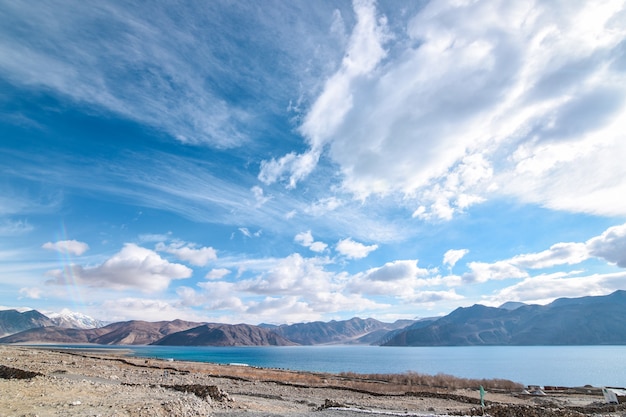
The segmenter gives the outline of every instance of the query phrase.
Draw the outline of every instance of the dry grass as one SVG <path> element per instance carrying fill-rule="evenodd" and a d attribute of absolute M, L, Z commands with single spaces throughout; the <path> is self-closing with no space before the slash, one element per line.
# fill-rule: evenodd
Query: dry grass
<path fill-rule="evenodd" d="M 360 379 L 370 381 L 377 381 L 409 388 L 414 387 L 444 388 L 447 389 L 477 389 L 482 385 L 485 389 L 494 390 L 502 390 L 506 391 L 519 390 L 525 387 L 522 384 L 503 379 L 471 379 L 455 377 L 447 374 L 427 375 L 414 372 L 408 372 L 400 374 L 360 374 L 345 372 L 340 374 L 340 376 L 352 379 Z M 406 390 L 411 392 L 411 389 Z"/>
<path fill-rule="evenodd" d="M 134 358 L 114 359 L 109 356 L 100 359 L 118 360 L 130 365 L 143 367 L 169 369 L 186 372 L 198 372 L 216 377 L 263 382 L 271 382 L 286 385 L 306 387 L 317 387 L 345 389 L 383 395 L 398 395 L 414 392 L 465 389 L 478 389 L 481 385 L 486 389 L 492 391 L 520 391 L 524 385 L 512 381 L 500 379 L 466 379 L 443 374 L 434 375 L 425 375 L 413 372 L 398 374 L 362 374 L 347 372 L 337 374 L 308 372 L 247 366 L 238 366 L 191 362 L 178 362 L 170 363 L 158 360 L 145 361 Z"/>

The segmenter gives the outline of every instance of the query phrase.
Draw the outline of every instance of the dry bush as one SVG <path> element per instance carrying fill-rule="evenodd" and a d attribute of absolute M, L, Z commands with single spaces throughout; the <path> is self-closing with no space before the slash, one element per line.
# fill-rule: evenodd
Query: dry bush
<path fill-rule="evenodd" d="M 446 389 L 477 389 L 482 385 L 485 389 L 498 390 L 513 390 L 522 389 L 524 385 L 509 380 L 501 379 L 476 379 L 460 378 L 445 374 L 429 375 L 413 372 L 409 372 L 398 374 L 360 374 L 349 372 L 344 372 L 339 375 L 343 377 L 358 380 L 379 381 L 398 386 L 411 387 L 448 388 Z"/>

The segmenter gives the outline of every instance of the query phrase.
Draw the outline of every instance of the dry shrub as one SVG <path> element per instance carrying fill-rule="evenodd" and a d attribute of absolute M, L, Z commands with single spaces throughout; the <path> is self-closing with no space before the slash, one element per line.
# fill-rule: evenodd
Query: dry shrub
<path fill-rule="evenodd" d="M 509 380 L 501 379 L 475 379 L 461 378 L 445 374 L 430 375 L 413 372 L 409 372 L 398 374 L 359 374 L 351 372 L 345 372 L 340 374 L 340 376 L 354 380 L 377 381 L 399 386 L 409 387 L 424 387 L 435 388 L 458 389 L 477 389 L 482 385 L 485 389 L 498 390 L 515 390 L 522 389 L 524 385 Z"/>

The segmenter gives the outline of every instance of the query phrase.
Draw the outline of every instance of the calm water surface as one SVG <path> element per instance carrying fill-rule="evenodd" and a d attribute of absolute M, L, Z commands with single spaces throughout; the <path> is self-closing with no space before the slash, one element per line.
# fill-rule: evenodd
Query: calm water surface
<path fill-rule="evenodd" d="M 410 371 L 432 375 L 442 373 L 465 378 L 499 378 L 508 379 L 528 385 L 582 386 L 588 384 L 595 386 L 626 386 L 626 346 L 533 346 L 513 347 L 509 346 L 473 347 L 389 347 L 367 346 L 307 346 L 285 347 L 181 347 L 159 346 L 107 346 L 107 348 L 119 348 L 130 349 L 135 356 L 220 363 L 243 363 L 253 366 L 336 373 L 347 371 L 362 373 L 399 373 Z"/>

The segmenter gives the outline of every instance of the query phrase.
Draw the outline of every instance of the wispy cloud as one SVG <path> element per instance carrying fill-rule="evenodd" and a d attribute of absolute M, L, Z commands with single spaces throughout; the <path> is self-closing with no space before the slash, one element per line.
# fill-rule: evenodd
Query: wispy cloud
<path fill-rule="evenodd" d="M 414 202 L 414 216 L 425 220 L 448 219 L 474 205 L 503 194 L 556 209 L 607 215 L 624 215 L 626 207 L 616 196 L 624 194 L 624 160 L 626 149 L 621 139 L 622 121 L 626 116 L 622 46 L 626 36 L 626 28 L 618 23 L 623 13 L 621 4 L 588 2 L 581 6 L 568 7 L 555 2 L 510 4 L 503 2 L 482 1 L 469 3 L 433 1 L 411 19 L 406 28 L 409 38 L 392 64 L 384 65 L 386 30 L 372 3 L 356 3 L 357 20 L 343 65 L 330 77 L 300 127 L 311 149 L 300 155 L 292 153 L 262 165 L 260 178 L 269 184 L 287 174 L 290 187 L 310 173 L 319 159 L 326 155 L 340 167 L 343 188 L 361 199 L 371 195 L 403 194 Z M 358 90 L 351 89 L 354 78 L 366 74 L 359 79 Z M 368 59 L 361 63 L 359 51 L 367 50 Z"/>

